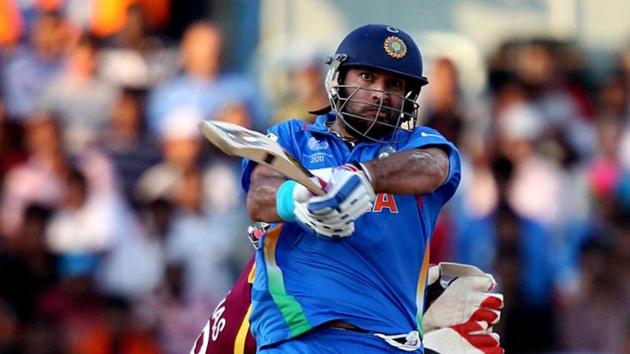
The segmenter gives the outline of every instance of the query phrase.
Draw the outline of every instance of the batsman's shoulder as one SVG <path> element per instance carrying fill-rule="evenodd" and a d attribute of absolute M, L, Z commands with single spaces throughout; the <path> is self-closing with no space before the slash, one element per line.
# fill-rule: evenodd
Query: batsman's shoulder
<path fill-rule="evenodd" d="M 418 135 L 422 137 L 432 137 L 440 139 L 447 140 L 440 132 L 435 129 L 432 128 L 427 126 L 419 126 L 414 129 L 414 130 L 413 134 Z"/>
<path fill-rule="evenodd" d="M 424 147 L 433 146 L 440 147 L 448 151 L 452 150 L 456 152 L 458 151 L 454 143 L 450 141 L 439 132 L 437 130 L 424 126 L 419 126 L 411 133 L 411 137 L 408 142 L 406 148 L 420 148 Z"/>

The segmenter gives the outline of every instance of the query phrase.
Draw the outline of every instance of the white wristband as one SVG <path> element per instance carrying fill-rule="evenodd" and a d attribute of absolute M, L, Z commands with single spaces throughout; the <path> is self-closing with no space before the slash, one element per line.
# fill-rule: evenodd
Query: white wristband
<path fill-rule="evenodd" d="M 368 182 L 372 183 L 372 176 L 369 170 L 366 165 L 361 162 L 355 161 L 351 163 L 353 165 L 362 171 L 365 175 L 368 181 Z"/>

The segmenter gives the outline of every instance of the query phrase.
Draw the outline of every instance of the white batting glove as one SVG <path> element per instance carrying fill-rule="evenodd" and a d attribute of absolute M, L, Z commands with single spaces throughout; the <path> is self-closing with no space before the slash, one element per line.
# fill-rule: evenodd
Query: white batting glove
<path fill-rule="evenodd" d="M 307 204 L 308 211 L 318 219 L 329 225 L 338 225 L 346 223 L 356 220 L 364 214 L 370 211 L 375 197 L 375 193 L 369 179 L 369 175 L 360 163 L 354 164 L 345 164 L 334 169 L 329 180 L 326 195 L 310 198 Z"/>
<path fill-rule="evenodd" d="M 427 309 L 423 317 L 424 343 L 425 347 L 442 354 L 459 353 L 493 353 L 501 353 L 505 352 L 500 346 L 499 335 L 492 332 L 492 326 L 500 320 L 500 310 L 503 306 L 503 295 L 489 292 L 497 285 L 492 275 L 485 273 L 474 266 L 444 262 L 430 268 L 427 282 L 429 286 L 428 293 L 436 296 Z"/>
<path fill-rule="evenodd" d="M 334 220 L 328 220 L 324 218 L 318 217 L 309 212 L 306 203 L 315 196 L 304 186 L 292 180 L 288 180 L 283 183 L 278 190 L 276 196 L 276 206 L 278 215 L 285 221 L 290 222 L 296 222 L 307 231 L 331 238 L 342 237 L 352 234 L 354 231 L 354 224 L 352 220 L 341 220 L 337 212 L 332 213 L 328 216 Z"/>
<path fill-rule="evenodd" d="M 295 214 L 299 223 L 305 225 L 319 235 L 334 238 L 340 238 L 349 236 L 354 232 L 355 228 L 353 220 L 349 219 L 343 220 L 336 212 L 331 215 L 331 220 L 324 220 L 317 216 L 312 214 L 308 211 L 307 204 L 303 203 L 296 203 L 295 208 Z"/>

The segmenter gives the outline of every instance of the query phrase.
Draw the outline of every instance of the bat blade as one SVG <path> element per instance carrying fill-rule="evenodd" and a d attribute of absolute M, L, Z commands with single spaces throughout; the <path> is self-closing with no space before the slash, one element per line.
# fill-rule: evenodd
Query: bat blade
<path fill-rule="evenodd" d="M 247 158 L 269 167 L 281 174 L 303 185 L 316 195 L 322 195 L 325 193 L 318 183 L 313 180 L 313 175 L 301 165 L 276 142 L 272 139 L 264 134 L 257 131 L 248 129 L 238 125 L 230 123 L 217 121 L 202 121 L 199 126 L 204 137 L 225 153 L 229 155 Z"/>

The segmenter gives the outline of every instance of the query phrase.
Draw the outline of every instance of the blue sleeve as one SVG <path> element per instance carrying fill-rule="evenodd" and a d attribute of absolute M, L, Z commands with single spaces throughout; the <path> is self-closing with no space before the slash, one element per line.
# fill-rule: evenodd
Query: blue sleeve
<path fill-rule="evenodd" d="M 282 146 L 288 153 L 294 156 L 294 146 L 295 140 L 294 138 L 296 129 L 300 129 L 305 123 L 295 120 L 288 120 L 280 123 L 268 129 L 267 134 L 276 140 L 276 142 Z M 257 164 L 257 162 L 244 158 L 242 162 L 242 169 L 241 184 L 243 189 L 247 194 L 251 183 L 251 173 Z"/>
<path fill-rule="evenodd" d="M 440 133 L 433 129 L 425 127 L 420 127 L 414 130 L 409 141 L 400 151 L 422 148 L 437 147 L 442 149 L 448 154 L 449 162 L 449 174 L 444 184 L 430 194 L 436 198 L 443 204 L 447 202 L 455 193 L 459 185 L 461 178 L 461 163 L 459 151 L 454 144 L 443 137 Z"/>

